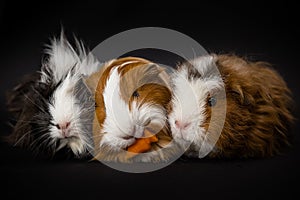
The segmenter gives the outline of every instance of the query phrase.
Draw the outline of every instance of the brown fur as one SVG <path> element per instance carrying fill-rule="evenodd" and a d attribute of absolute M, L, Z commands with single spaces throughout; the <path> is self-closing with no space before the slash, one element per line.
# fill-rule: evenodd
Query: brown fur
<path fill-rule="evenodd" d="M 227 106 L 225 123 L 221 134 L 216 144 L 218 150 L 210 154 L 210 157 L 261 157 L 272 156 L 281 152 L 284 147 L 290 144 L 289 140 L 290 136 L 288 132 L 289 127 L 293 121 L 293 117 L 291 113 L 291 92 L 283 79 L 268 63 L 262 62 L 251 62 L 234 55 L 218 55 L 216 63 L 225 83 Z M 224 98 L 219 98 L 217 104 L 223 101 L 224 104 Z"/>
<path fill-rule="evenodd" d="M 100 146 L 101 139 L 105 133 L 100 132 L 103 128 L 103 124 L 106 117 L 103 93 L 111 70 L 116 66 L 124 65 L 117 70 L 122 77 L 120 87 L 121 95 L 124 100 L 129 106 L 133 99 L 132 94 L 136 89 L 139 93 L 138 104 L 141 105 L 145 103 L 152 103 L 160 105 L 164 108 L 166 108 L 171 98 L 171 93 L 168 87 L 168 83 L 167 76 L 159 76 L 165 73 L 162 68 L 145 59 L 133 57 L 126 57 L 124 58 L 116 59 L 104 65 L 99 72 L 96 72 L 87 79 L 87 83 L 89 87 L 95 90 L 95 99 L 96 105 L 93 132 L 95 145 L 94 158 L 103 161 L 114 161 L 129 162 L 142 159 L 143 153 L 136 156 L 131 156 L 129 160 L 126 155 L 128 151 L 112 149 L 110 146 Z M 158 141 L 157 143 L 153 143 L 150 152 L 154 152 L 151 158 L 152 161 L 160 161 L 172 155 L 174 150 L 170 148 L 166 148 L 170 143 L 172 139 L 168 128 L 167 121 L 165 127 L 156 134 Z M 134 63 L 124 64 L 129 61 L 134 61 Z M 150 124 L 150 128 L 155 129 L 156 127 Z M 164 148 L 164 152 L 159 151 Z"/>

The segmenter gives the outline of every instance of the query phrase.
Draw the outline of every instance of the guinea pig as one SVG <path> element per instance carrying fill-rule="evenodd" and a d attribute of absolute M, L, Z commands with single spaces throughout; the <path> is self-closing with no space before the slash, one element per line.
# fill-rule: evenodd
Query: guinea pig
<path fill-rule="evenodd" d="M 167 107 L 171 99 L 171 92 L 169 88 L 169 77 L 164 68 L 143 58 L 133 57 L 124 57 L 111 60 L 104 64 L 100 70 L 89 77 L 86 81 L 87 85 L 94 91 L 96 105 L 93 131 L 95 148 L 94 149 L 94 159 L 101 161 L 126 162 L 160 162 L 169 161 L 177 155 L 178 151 L 173 144 L 167 121 Z M 156 135 L 158 142 L 152 143 L 149 150 L 145 152 L 137 154 L 127 151 L 130 146 L 136 143 L 139 138 L 147 137 L 143 133 L 149 131 Z"/>
<path fill-rule="evenodd" d="M 221 54 L 223 55 L 210 54 L 210 55 L 202 56 L 186 62 L 179 64 L 176 71 L 172 76 L 172 88 L 173 96 L 170 105 L 170 109 L 168 117 L 172 135 L 175 141 L 186 148 L 185 154 L 190 157 L 227 158 L 239 158 L 268 157 L 282 153 L 284 147 L 289 147 L 291 136 L 288 131 L 294 119 L 291 110 L 292 101 L 291 92 L 287 85 L 279 73 L 266 62 L 256 62 L 234 55 Z"/>
<path fill-rule="evenodd" d="M 15 121 L 12 128 L 12 133 L 5 138 L 9 143 L 18 146 L 29 148 L 35 153 L 45 152 L 47 154 L 53 155 L 59 150 L 67 146 L 67 150 L 71 150 L 76 157 L 87 156 L 90 142 L 89 141 L 87 123 L 83 116 L 91 112 L 90 107 L 83 98 L 88 98 L 88 90 L 81 86 L 82 78 L 89 75 L 98 69 L 100 65 L 96 58 L 90 53 L 88 53 L 83 44 L 76 39 L 76 48 L 73 48 L 67 40 L 62 32 L 59 38 L 52 39 L 51 44 L 45 50 L 46 59 L 44 59 L 40 70 L 35 72 L 15 87 L 9 93 L 7 101 L 8 109 Z"/>

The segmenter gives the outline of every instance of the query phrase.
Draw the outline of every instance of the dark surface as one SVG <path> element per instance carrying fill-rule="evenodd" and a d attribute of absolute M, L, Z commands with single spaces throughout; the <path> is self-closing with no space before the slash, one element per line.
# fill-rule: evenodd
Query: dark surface
<path fill-rule="evenodd" d="M 162 5 L 161 1 L 149 1 L 132 4 L 113 1 L 98 3 L 87 1 L 69 3 L 57 2 L 22 2 L 6 1 L 0 3 L 1 43 L 0 61 L 1 73 L 0 96 L 1 122 L 1 136 L 9 134 L 10 129 L 7 125 L 8 117 L 5 107 L 4 93 L 19 81 L 23 75 L 39 69 L 43 52 L 44 44 L 49 42 L 49 38 L 59 33 L 61 23 L 64 27 L 68 36 L 76 35 L 83 40 L 91 49 L 105 39 L 120 32 L 133 28 L 151 26 L 170 28 L 183 33 L 195 39 L 209 52 L 224 53 L 234 52 L 239 55 L 246 56 L 254 60 L 262 60 L 272 63 L 275 69 L 283 76 L 294 95 L 295 104 L 294 115 L 299 119 L 299 93 L 300 89 L 298 67 L 299 48 L 298 50 L 299 22 L 297 15 L 297 6 L 287 1 L 270 4 L 266 3 L 253 1 L 236 3 L 226 1 L 220 4 L 215 2 L 199 2 L 198 6 L 186 1 L 178 2 Z M 231 160 L 191 160 L 181 159 L 165 168 L 154 172 L 139 174 L 124 173 L 110 168 L 98 162 L 89 162 L 85 160 L 76 160 L 69 158 L 48 159 L 44 157 L 35 157 L 28 151 L 8 146 L 4 143 L 0 143 L 0 177 L 1 183 L 0 196 L 45 198 L 70 197 L 75 197 L 83 199 L 102 199 L 108 195 L 112 198 L 116 196 L 129 197 L 136 199 L 166 197 L 193 198 L 229 199 L 286 198 L 298 198 L 300 160 L 299 155 L 300 149 L 299 124 L 297 120 L 291 131 L 295 134 L 294 147 L 281 156 L 265 159 Z M 172 62 L 168 57 L 165 62 Z"/>

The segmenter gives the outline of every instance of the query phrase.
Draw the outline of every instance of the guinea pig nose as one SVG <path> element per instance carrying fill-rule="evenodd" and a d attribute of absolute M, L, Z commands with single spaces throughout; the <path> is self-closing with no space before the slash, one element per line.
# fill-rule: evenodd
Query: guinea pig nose
<path fill-rule="evenodd" d="M 65 123 L 60 123 L 55 126 L 60 130 L 61 130 L 61 134 L 63 138 L 66 138 L 70 136 L 70 134 L 68 128 L 70 126 L 70 122 L 63 122 Z"/>
<path fill-rule="evenodd" d="M 64 130 L 68 128 L 70 126 L 70 122 L 63 122 L 65 123 L 60 123 L 55 126 L 59 129 L 60 129 Z"/>
<path fill-rule="evenodd" d="M 175 124 L 176 128 L 180 129 L 184 129 L 188 127 L 190 124 L 191 123 L 180 122 L 182 121 L 175 120 Z"/>

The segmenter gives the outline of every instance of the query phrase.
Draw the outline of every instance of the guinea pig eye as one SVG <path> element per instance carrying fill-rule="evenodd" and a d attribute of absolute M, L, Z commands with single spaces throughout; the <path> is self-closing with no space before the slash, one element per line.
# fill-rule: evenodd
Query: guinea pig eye
<path fill-rule="evenodd" d="M 139 97 L 139 93 L 136 91 L 134 91 L 132 95 L 132 96 L 136 98 Z"/>
<path fill-rule="evenodd" d="M 211 107 L 215 106 L 217 102 L 217 99 L 214 97 L 210 97 L 208 100 L 208 105 Z"/>

